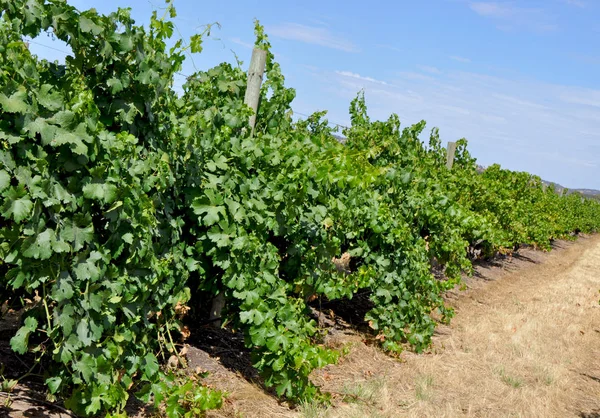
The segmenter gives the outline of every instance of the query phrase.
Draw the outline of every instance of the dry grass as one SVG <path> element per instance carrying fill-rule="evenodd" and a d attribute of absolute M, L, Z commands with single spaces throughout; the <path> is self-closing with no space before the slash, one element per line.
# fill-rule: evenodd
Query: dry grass
<path fill-rule="evenodd" d="M 596 237 L 578 243 L 565 250 L 543 256 L 543 262 L 469 291 L 454 302 L 458 313 L 451 325 L 440 330 L 430 354 L 421 355 L 404 353 L 400 362 L 387 357 L 374 348 L 357 343 L 349 357 L 340 366 L 330 366 L 315 379 L 327 389 L 340 393 L 340 387 L 360 383 L 366 373 L 383 382 L 376 393 L 370 397 L 370 405 L 338 399 L 334 407 L 313 416 L 334 417 L 456 417 L 545 417 L 598 416 L 600 405 L 600 307 L 598 303 L 600 284 L 600 238 Z"/>

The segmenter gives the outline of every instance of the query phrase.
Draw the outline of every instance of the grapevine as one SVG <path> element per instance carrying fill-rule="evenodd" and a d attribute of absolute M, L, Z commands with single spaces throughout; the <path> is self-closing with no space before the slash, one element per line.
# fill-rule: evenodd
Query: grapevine
<path fill-rule="evenodd" d="M 343 132 L 348 141 L 339 144 L 322 111 L 298 122 L 292 119 L 295 91 L 287 86 L 263 28 L 255 22 L 256 47 L 267 50 L 266 76 L 254 131 L 247 124 L 252 111 L 243 102 L 247 78 L 240 66 L 223 63 L 189 77 L 180 95 L 172 87 L 187 54 L 201 53 L 204 33 L 185 41 L 173 38 L 175 10 L 169 2 L 164 17 L 154 13 L 148 26 L 136 25 L 126 8 L 104 16 L 93 10 L 79 11 L 62 0 L 0 0 L 0 298 L 23 310 L 22 325 L 10 342 L 15 353 L 33 352 L 49 365 L 45 378 L 48 390 L 78 414 L 121 413 L 132 391 L 173 417 L 198 415 L 222 404 L 222 394 L 195 380 L 184 380 L 160 365 L 177 352 L 183 332 L 182 305 L 209 305 L 211 295 L 223 294 L 230 326 L 242 333 L 267 386 L 293 401 L 327 397 L 310 380 L 311 371 L 338 360 L 339 353 L 322 345 L 322 332 L 311 315 L 310 301 L 349 298 L 366 291 L 373 305 L 364 317 L 385 350 L 398 352 L 409 345 L 419 352 L 429 346 L 437 323 L 453 317 L 442 294 L 459 283 L 462 272 L 471 272 L 473 259 L 513 251 L 525 244 L 548 250 L 553 240 L 597 231 L 600 225 L 600 201 L 573 194 L 561 195 L 534 176 L 491 166 L 481 172 L 463 140 L 459 141 L 453 169 L 447 169 L 438 129 L 432 129 L 428 143 L 419 140 L 426 122 L 402 128 L 397 114 L 384 121 L 371 121 L 361 93 L 350 105 L 351 126 Z M 72 49 L 64 64 L 52 63 L 31 54 L 23 39 L 49 32 Z M 350 270 L 341 272 L 331 261 L 346 254 L 352 259 Z M 431 270 L 434 264 L 446 274 L 438 279 Z M 24 299 L 36 301 L 32 306 L 19 306 Z"/>

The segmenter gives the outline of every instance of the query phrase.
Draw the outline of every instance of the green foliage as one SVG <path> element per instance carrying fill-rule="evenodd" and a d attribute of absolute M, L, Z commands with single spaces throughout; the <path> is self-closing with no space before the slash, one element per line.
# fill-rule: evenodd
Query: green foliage
<path fill-rule="evenodd" d="M 12 349 L 23 354 L 28 348 L 40 351 L 54 363 L 46 381 L 52 393 L 67 395 L 67 406 L 84 416 L 123 408 L 134 380 L 156 386 L 165 378 L 159 369 L 159 358 L 172 349 L 169 335 L 180 328 L 174 307 L 189 300 L 184 247 L 178 244 L 177 234 L 170 225 L 178 220 L 163 204 L 174 185 L 174 168 L 169 164 L 170 138 L 163 133 L 173 122 L 176 95 L 171 90 L 173 76 L 183 60 L 183 51 L 166 49 L 168 23 L 154 17 L 150 29 L 135 25 L 124 8 L 106 17 L 92 10 L 80 12 L 63 1 L 3 1 L 0 28 L 0 187 L 1 191 L 0 214 L 0 266 L 1 286 L 13 300 L 39 294 L 42 300 L 26 313 L 24 325 L 11 341 Z M 55 37 L 66 42 L 74 50 L 63 65 L 40 60 L 30 54 L 22 39 L 24 35 L 35 37 L 43 31 L 51 31 Z"/>
<path fill-rule="evenodd" d="M 180 71 L 186 51 L 201 52 L 203 35 L 195 35 L 185 48 L 182 40 L 172 42 L 174 9 L 169 3 L 163 19 L 154 14 L 148 27 L 136 26 L 125 8 L 104 17 L 93 10 L 78 11 L 63 0 L 0 0 L 0 238 L 0 293 L 13 303 L 23 298 L 39 301 L 24 313 L 23 325 L 10 342 L 16 352 L 36 351 L 51 361 L 46 382 L 51 393 L 66 397 L 67 406 L 80 414 L 121 413 L 132 387 L 141 398 L 163 408 L 169 416 L 196 416 L 221 405 L 221 394 L 193 381 L 182 381 L 159 366 L 174 351 L 173 334 L 181 330 L 180 306 L 190 302 L 208 304 L 200 295 L 224 294 L 229 322 L 242 333 L 266 384 L 290 400 L 327 399 L 308 379 L 312 370 L 337 361 L 339 353 L 319 345 L 321 336 L 307 303 L 317 297 L 329 299 L 350 298 L 363 288 L 369 291 L 373 307 L 365 317 L 385 349 L 398 352 L 408 343 L 419 351 L 429 346 L 436 323 L 453 315 L 443 302 L 442 293 L 456 285 L 478 251 L 485 257 L 529 244 L 548 250 L 552 239 L 570 237 L 573 232 L 595 232 L 600 224 L 600 203 L 572 194 L 563 197 L 542 187 L 539 178 L 493 166 L 480 173 L 463 140 L 459 141 L 454 167 L 448 171 L 437 129 L 432 131 L 428 145 L 419 140 L 425 122 L 402 129 L 396 114 L 385 121 L 370 121 L 362 95 L 351 103 L 352 126 L 345 131 L 346 145 L 338 143 L 321 112 L 294 123 L 290 106 L 296 92 L 287 86 L 261 26 L 256 22 L 257 46 L 267 50 L 267 67 L 254 135 L 247 123 L 252 110 L 243 103 L 247 75 L 227 62 L 189 77 L 181 96 L 172 91 L 174 73 Z M 47 30 L 73 49 L 64 66 L 37 59 L 24 45 L 22 36 L 36 36 Z M 351 271 L 338 271 L 331 260 L 347 252 L 352 257 Z M 439 281 L 432 272 L 432 263 L 444 271 L 447 278 Z"/>

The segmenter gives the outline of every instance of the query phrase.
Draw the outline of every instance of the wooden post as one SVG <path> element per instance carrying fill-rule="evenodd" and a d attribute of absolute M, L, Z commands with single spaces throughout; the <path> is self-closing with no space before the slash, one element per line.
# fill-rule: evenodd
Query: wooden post
<path fill-rule="evenodd" d="M 223 306 L 224 308 L 225 302 L 223 292 L 219 292 L 212 300 L 212 304 L 209 316 L 210 325 L 216 328 L 220 328 L 222 323 L 221 317 Z"/>
<path fill-rule="evenodd" d="M 447 161 L 446 165 L 448 169 L 452 169 L 453 164 L 456 150 L 457 146 L 457 142 L 448 142 L 447 151 Z"/>
<path fill-rule="evenodd" d="M 258 48 L 254 48 L 252 54 L 249 70 L 248 71 L 247 86 L 245 94 L 244 103 L 253 109 L 254 113 L 250 117 L 249 122 L 253 135 L 259 103 L 262 80 L 266 65 L 266 51 Z"/>

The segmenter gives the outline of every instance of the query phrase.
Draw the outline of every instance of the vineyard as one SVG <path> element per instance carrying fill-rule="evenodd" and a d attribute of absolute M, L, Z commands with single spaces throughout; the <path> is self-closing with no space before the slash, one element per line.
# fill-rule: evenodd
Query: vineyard
<path fill-rule="evenodd" d="M 23 311 L 19 330 L 10 341 L 15 353 L 32 355 L 43 368 L 49 395 L 79 414 L 120 416 L 130 395 L 152 402 L 170 417 L 195 416 L 222 404 L 221 393 L 202 385 L 201 376 L 185 376 L 163 365 L 174 355 L 178 359 L 182 341 L 189 333 L 184 321 L 188 310 L 207 311 L 216 294 L 224 296 L 223 321 L 241 334 L 266 385 L 291 401 L 328 397 L 309 381 L 311 371 L 336 361 L 341 353 L 322 346 L 322 332 L 311 314 L 310 303 L 316 300 L 350 299 L 358 292 L 368 291 L 373 308 L 364 316 L 384 351 L 395 353 L 410 346 L 418 352 L 428 347 L 437 322 L 450 320 L 453 312 L 443 304 L 443 293 L 460 283 L 461 273 L 472 271 L 472 260 L 511 252 L 525 244 L 549 251 L 552 240 L 594 232 L 600 227 L 600 201 L 546 188 L 539 177 L 492 166 L 480 173 L 465 140 L 459 140 L 453 167 L 449 170 L 437 128 L 431 131 L 428 143 L 421 141 L 425 121 L 402 129 L 396 114 L 385 121 L 371 121 L 362 94 L 350 103 L 351 127 L 343 131 L 346 143 L 337 142 L 323 112 L 295 122 L 291 106 L 296 92 L 287 86 L 262 27 L 256 22 L 256 47 L 267 51 L 266 71 L 254 130 L 248 125 L 252 110 L 244 104 L 247 76 L 241 65 L 222 64 L 189 77 L 181 95 L 172 86 L 188 54 L 201 53 L 204 33 L 187 40 L 173 39 L 175 10 L 169 2 L 165 17 L 154 13 L 149 25 L 136 25 L 126 8 L 103 16 L 92 10 L 78 11 L 64 0 L 0 0 L 0 301 L 3 310 Z M 49 32 L 73 49 L 63 65 L 32 56 L 23 39 Z M 339 269 L 331 260 L 349 256 L 348 270 Z M 444 278 L 434 277 L 432 264 L 444 271 Z"/>

